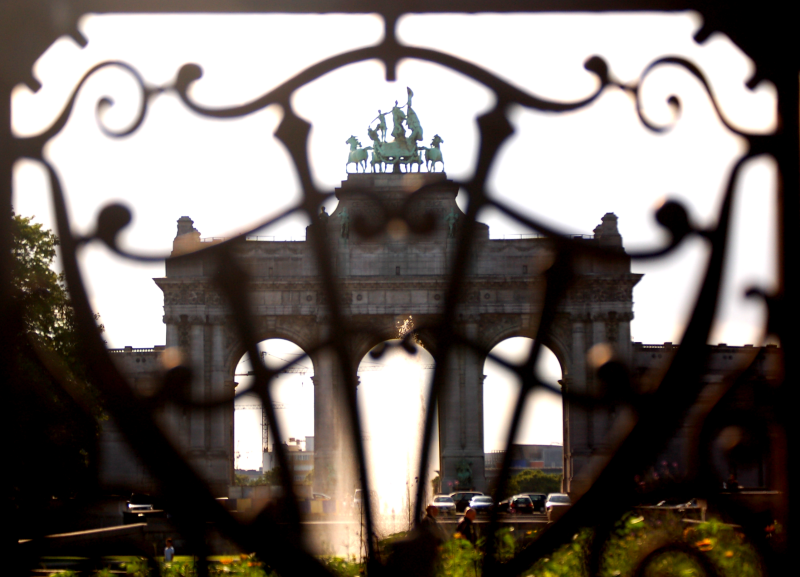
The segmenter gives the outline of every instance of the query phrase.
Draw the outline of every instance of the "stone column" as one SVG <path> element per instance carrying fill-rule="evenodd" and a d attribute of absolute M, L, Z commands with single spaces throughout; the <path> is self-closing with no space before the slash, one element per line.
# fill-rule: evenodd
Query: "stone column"
<path fill-rule="evenodd" d="M 608 425 L 607 409 L 593 406 L 589 413 L 589 447 L 592 452 L 605 449 L 605 442 Z M 588 348 L 604 343 L 613 346 L 607 326 L 609 316 L 608 312 L 597 312 L 592 315 L 592 340 Z M 601 386 L 596 377 L 597 367 L 593 366 L 587 377 L 590 393 L 599 400 L 602 393 Z"/>
<path fill-rule="evenodd" d="M 632 346 L 630 328 L 630 323 L 633 319 L 633 312 L 623 312 L 617 314 L 618 324 L 618 337 L 617 348 L 620 359 L 629 369 L 631 368 L 632 354 Z"/>
<path fill-rule="evenodd" d="M 190 320 L 189 362 L 192 370 L 193 376 L 191 387 L 191 400 L 195 402 L 204 402 L 207 397 L 205 377 L 205 360 L 204 356 L 205 346 L 205 319 L 195 315 Z M 191 453 L 202 452 L 206 447 L 206 410 L 193 408 L 189 417 L 189 448 Z"/>
<path fill-rule="evenodd" d="M 209 480 L 213 485 L 228 486 L 233 480 L 233 439 L 231 434 L 233 418 L 233 406 L 220 406 L 207 410 L 207 420 L 206 433 L 208 457 L 210 463 Z M 206 389 L 210 398 L 219 401 L 233 398 L 233 381 L 230 377 L 231 370 L 226 366 L 224 317 L 212 317 L 209 329 L 211 344 L 211 364 L 209 368 L 210 378 Z"/>
<path fill-rule="evenodd" d="M 164 315 L 163 321 L 166 325 L 166 348 L 176 347 L 180 347 L 178 332 L 178 324 L 181 320 L 175 315 Z"/>
<path fill-rule="evenodd" d="M 212 349 L 210 373 L 210 394 L 213 399 L 220 400 L 232 397 L 232 389 L 229 389 L 228 380 L 228 369 L 225 365 L 224 327 L 222 319 L 216 317 L 211 319 Z M 209 447 L 215 451 L 224 451 L 226 447 L 225 418 L 224 414 L 228 409 L 219 408 L 212 410 L 209 416 Z"/>
<path fill-rule="evenodd" d="M 446 382 L 438 403 L 440 438 L 440 468 L 442 479 L 442 490 L 446 492 L 471 489 L 486 491 L 483 416 L 483 372 L 484 358 L 470 350 L 462 347 L 457 347 L 452 350 L 448 359 L 447 376 Z M 467 467 L 471 472 L 471 482 L 469 487 L 456 485 L 459 475 L 459 469 Z M 470 322 L 464 328 L 467 337 L 476 340 L 478 327 L 477 322 Z"/>
<path fill-rule="evenodd" d="M 563 401 L 564 417 L 568 424 L 568 430 L 564 436 L 565 452 L 565 461 L 569 461 L 569 465 L 565 467 L 565 487 L 567 491 L 571 492 L 582 467 L 587 461 L 589 453 L 588 412 L 584 406 L 571 403 L 568 394 Z M 571 372 L 567 387 L 569 394 L 582 395 L 587 394 L 585 323 L 586 319 L 585 315 L 572 315 L 572 345 Z"/>
<path fill-rule="evenodd" d="M 183 408 L 170 403 L 165 406 L 161 415 L 159 422 L 165 433 L 176 446 L 185 447 L 181 428 Z M 168 314 L 163 316 L 163 321 L 166 325 L 166 349 L 171 349 L 175 350 L 180 349 L 179 330 L 180 317 L 176 315 L 170 315 Z"/>
<path fill-rule="evenodd" d="M 563 468 L 562 485 L 561 490 L 567 493 L 572 473 L 572 463 L 571 454 L 572 448 L 570 434 L 570 407 L 567 401 L 568 396 L 572 389 L 571 384 L 572 380 L 570 371 L 570 376 L 566 376 L 561 380 L 562 400 L 562 446 L 562 460 Z"/>
<path fill-rule="evenodd" d="M 314 366 L 314 428 L 315 442 L 314 465 L 314 491 L 326 493 L 338 499 L 352 498 L 357 479 L 353 449 L 348 437 L 350 428 L 346 410 L 344 394 L 344 379 L 341 372 L 338 359 L 332 350 L 327 349 L 311 355 Z"/>

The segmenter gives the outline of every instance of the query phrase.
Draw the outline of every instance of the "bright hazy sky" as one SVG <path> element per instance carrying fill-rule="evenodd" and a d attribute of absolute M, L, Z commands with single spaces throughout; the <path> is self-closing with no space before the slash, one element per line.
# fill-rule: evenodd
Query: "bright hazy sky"
<path fill-rule="evenodd" d="M 97 212 L 110 200 L 120 200 L 133 209 L 134 223 L 124 235 L 125 244 L 140 251 L 169 252 L 179 216 L 189 215 L 204 237 L 230 235 L 281 211 L 299 199 L 298 182 L 283 147 L 272 135 L 282 114 L 276 106 L 238 120 L 208 121 L 186 109 L 172 93 L 154 99 L 143 126 L 129 138 L 109 139 L 96 127 L 95 106 L 100 97 L 111 96 L 116 103 L 102 118 L 108 126 L 123 127 L 134 118 L 139 95 L 129 74 L 112 70 L 96 74 L 83 88 L 67 128 L 48 145 L 47 154 L 61 175 L 76 230 L 90 232 Z M 652 217 L 654 208 L 664 196 L 682 200 L 697 223 L 713 223 L 729 169 L 745 145 L 720 124 L 699 83 L 681 68 L 667 67 L 654 71 L 642 87 L 646 114 L 658 123 L 670 120 L 666 98 L 674 92 L 684 105 L 675 129 L 659 136 L 642 127 L 629 96 L 611 89 L 587 110 L 561 115 L 514 109 L 510 118 L 517 132 L 504 146 L 489 179 L 494 196 L 569 232 L 590 234 L 605 212 L 615 212 L 626 248 L 654 247 L 664 240 Z M 13 96 L 13 123 L 17 135 L 37 134 L 52 123 L 82 75 L 95 63 L 118 58 L 134 66 L 150 85 L 169 85 L 184 62 L 200 63 L 205 75 L 192 89 L 193 98 L 207 106 L 232 106 L 258 97 L 303 68 L 329 55 L 377 42 L 382 34 L 381 20 L 371 16 L 91 16 L 79 25 L 89 42 L 82 50 L 70 39 L 59 40 L 38 60 L 34 72 L 44 86 L 35 94 L 20 85 Z M 472 60 L 539 97 L 575 101 L 594 91 L 595 78 L 581 67 L 588 56 L 601 55 L 619 80 L 633 83 L 651 60 L 667 55 L 682 55 L 694 61 L 707 75 L 729 120 L 746 130 L 769 131 L 774 127 L 775 91 L 767 82 L 750 92 L 744 85 L 754 66 L 721 34 L 698 46 L 691 38 L 701 21 L 688 13 L 669 15 L 623 15 L 407 17 L 399 23 L 399 37 L 407 43 L 432 47 Z M 442 150 L 449 179 L 469 179 L 477 153 L 476 116 L 492 107 L 492 93 L 454 72 L 425 62 L 405 61 L 399 66 L 397 83 L 386 83 L 381 65 L 370 61 L 335 71 L 296 92 L 293 103 L 297 112 L 314 124 L 310 144 L 313 175 L 319 187 L 331 190 L 345 178 L 346 139 L 352 134 L 367 142 L 366 127 L 378 112 L 406 99 L 406 85 L 414 88 L 414 107 L 424 128 L 426 145 L 434 133 L 443 136 Z M 744 300 L 743 291 L 754 284 L 768 289 L 775 284 L 774 240 L 775 170 L 772 161 L 758 158 L 747 165 L 738 186 L 732 251 L 721 314 L 711 340 L 731 344 L 760 343 L 764 310 L 759 303 Z M 163 296 L 150 278 L 163 276 L 163 265 L 135 265 L 92 245 L 81 256 L 95 310 L 101 313 L 110 347 L 164 344 Z M 633 340 L 651 343 L 679 340 L 708 250 L 699 240 L 655 264 L 633 263 L 634 271 L 646 274 L 634 291 Z M 22 160 L 15 168 L 15 210 L 53 227 L 44 171 L 35 163 Z M 531 231 L 489 210 L 478 217 L 489 225 L 493 239 Z M 258 234 L 303 238 L 305 222 L 293 218 Z M 560 427 L 536 426 L 528 442 L 561 442 Z M 501 442 L 487 434 L 487 451 Z"/>

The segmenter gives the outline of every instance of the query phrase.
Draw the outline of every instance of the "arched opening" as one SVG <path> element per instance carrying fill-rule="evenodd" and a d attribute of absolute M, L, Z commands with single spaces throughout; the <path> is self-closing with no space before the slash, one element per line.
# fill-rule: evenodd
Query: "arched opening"
<path fill-rule="evenodd" d="M 385 347 L 383 354 L 377 359 L 368 353 L 358 366 L 358 402 L 369 477 L 377 496 L 377 502 L 372 505 L 379 522 L 387 524 L 387 529 L 404 530 L 413 518 L 413 508 L 418 483 L 423 483 L 428 500 L 432 494 L 431 481 L 438 475 L 438 423 L 435 419 L 427 479 L 418 479 L 418 470 L 425 418 L 428 402 L 428 391 L 434 372 L 433 356 L 418 345 L 413 355 L 399 345 L 400 340 L 389 340 L 372 350 L 376 351 Z"/>
<path fill-rule="evenodd" d="M 258 396 L 253 393 L 240 395 L 235 402 L 234 427 L 234 463 L 237 474 L 258 477 L 267 474 L 277 466 L 274 449 L 276 443 L 286 444 L 295 486 L 311 486 L 314 461 L 314 389 L 312 381 L 314 370 L 311 358 L 301 359 L 305 354 L 303 350 L 292 342 L 281 339 L 269 339 L 258 343 L 259 353 L 269 369 L 277 369 L 292 362 L 299 361 L 277 375 L 271 383 L 271 392 L 281 436 L 280 440 L 276 437 L 275 432 L 269 427 Z M 254 381 L 252 362 L 246 353 L 240 358 L 235 371 L 236 391 L 241 394 L 251 388 Z"/>
<path fill-rule="evenodd" d="M 555 488 L 555 477 L 563 476 L 563 411 L 561 395 L 540 389 L 530 394 L 526 400 L 519 427 L 513 440 L 511 474 L 513 478 L 528 470 L 522 478 L 548 476 L 540 481 L 543 489 L 553 486 L 554 491 L 559 490 L 560 484 Z M 484 445 L 486 456 L 486 470 L 487 484 L 491 489 L 504 459 L 509 430 L 521 384 L 516 374 L 488 357 L 484 366 L 485 379 L 483 388 L 484 410 Z M 525 337 L 515 337 L 504 340 L 493 348 L 491 354 L 509 362 L 520 364 L 524 362 L 533 346 L 533 340 Z M 536 369 L 539 379 L 548 384 L 558 387 L 563 375 L 562 368 L 555 354 L 548 347 L 542 347 Z M 509 490 L 515 493 L 516 485 L 512 482 Z"/>

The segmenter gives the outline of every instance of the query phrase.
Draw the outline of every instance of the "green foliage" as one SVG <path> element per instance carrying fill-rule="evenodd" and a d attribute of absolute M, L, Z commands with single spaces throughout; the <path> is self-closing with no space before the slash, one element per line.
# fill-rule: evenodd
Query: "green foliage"
<path fill-rule="evenodd" d="M 562 475 L 552 474 L 547 474 L 541 471 L 535 470 L 524 470 L 510 479 L 506 488 L 505 498 L 522 493 L 553 493 L 561 491 Z"/>
<path fill-rule="evenodd" d="M 513 528 L 504 528 L 497 531 L 495 538 L 496 558 L 501 562 L 506 562 L 511 560 L 516 555 L 518 547 L 513 534 Z"/>
<path fill-rule="evenodd" d="M 225 557 L 209 564 L 209 570 L 208 572 L 211 577 L 219 577 L 231 575 L 245 577 L 278 577 L 275 573 L 258 560 L 252 555 L 241 555 L 237 557 Z M 180 574 L 180 577 L 194 577 L 196 574 L 196 572 Z"/>
<path fill-rule="evenodd" d="M 629 512 L 615 524 L 601 554 L 599 577 L 633 576 L 645 558 L 652 553 L 643 574 L 647 577 L 699 577 L 705 574 L 702 565 L 709 562 L 720 577 L 761 577 L 763 573 L 757 552 L 734 528 L 715 520 L 687 526 L 678 515 L 646 517 Z M 587 561 L 595 531 L 590 528 L 582 528 L 572 539 L 548 556 L 537 561 L 523 575 L 527 577 L 588 577 Z M 463 538 L 454 538 L 441 545 L 434 572 L 435 577 L 481 577 L 485 541 L 481 537 L 476 548 Z M 279 577 L 252 555 L 214 557 L 209 560 L 208 574 L 213 577 L 233 576 L 252 577 Z M 511 528 L 499 530 L 495 537 L 497 559 L 502 563 L 508 562 L 536 537 L 536 530 L 527 531 L 523 535 Z M 334 577 L 356 577 L 364 573 L 364 564 L 353 559 L 332 556 L 319 559 Z M 194 561 L 184 558 L 171 563 L 161 563 L 159 574 L 164 577 L 196 577 L 198 573 Z M 128 577 L 157 577 L 144 559 L 132 559 L 124 565 Z M 381 541 L 380 545 L 384 553 L 391 554 L 393 544 L 406 538 L 407 533 L 399 533 Z M 60 572 L 56 577 L 75 577 L 75 572 Z M 106 577 L 102 570 L 93 577 Z"/>
<path fill-rule="evenodd" d="M 194 563 L 187 561 L 180 562 L 176 561 L 171 563 L 163 563 L 160 568 L 161 572 L 161 577 L 195 577 L 196 573 Z"/>
<path fill-rule="evenodd" d="M 349 560 L 342 557 L 332 556 L 334 557 L 327 557 L 322 559 L 324 565 L 328 571 L 337 577 L 355 577 L 363 573 L 364 564 L 356 562 L 355 557 Z"/>
<path fill-rule="evenodd" d="M 763 573 L 757 551 L 735 529 L 716 520 L 687 526 L 678 515 L 660 516 L 649 519 L 635 513 L 628 513 L 616 523 L 602 552 L 599 575 L 603 577 L 629 576 L 635 574 L 641 562 L 652 552 L 657 551 L 649 560 L 644 575 L 649 576 L 699 577 L 704 574 L 702 563 L 710 563 L 720 577 L 761 577 Z M 550 555 L 537 561 L 524 575 L 528 577 L 584 577 L 588 575 L 587 561 L 595 531 L 590 528 L 583 528 L 575 535 L 570 543 L 563 545 Z M 442 546 L 436 573 L 437 577 L 481 577 L 482 553 L 463 539 L 453 539 Z M 496 534 L 497 555 L 500 562 L 508 562 L 527 544 L 525 540 L 521 543 L 515 539 L 510 529 L 503 529 Z M 531 531 L 530 539 L 536 539 Z"/>
<path fill-rule="evenodd" d="M 235 478 L 234 483 L 238 486 L 263 486 L 268 484 L 265 479 L 263 475 L 258 477 L 251 477 L 247 475 L 241 474 L 235 474 Z"/>
<path fill-rule="evenodd" d="M 151 574 L 150 568 L 145 559 L 132 559 L 129 561 L 122 564 L 122 568 L 125 569 L 127 577 L 149 577 Z"/>
<path fill-rule="evenodd" d="M 277 486 L 281 485 L 281 471 L 280 467 L 275 467 L 275 468 L 265 473 L 261 476 L 255 478 L 242 474 L 235 474 L 235 485 L 240 486 Z"/>
<path fill-rule="evenodd" d="M 754 547 L 747 542 L 743 534 L 737 532 L 731 527 L 713 519 L 711 521 L 693 526 L 684 531 L 684 540 L 706 554 L 716 568 L 719 575 L 742 577 L 758 577 L 762 575 L 762 569 L 759 557 Z"/>
<path fill-rule="evenodd" d="M 31 511 L 45 507 L 53 497 L 71 497 L 93 489 L 95 476 L 92 470 L 100 421 L 104 418 L 97 389 L 91 385 L 89 368 L 82 361 L 84 344 L 78 336 L 75 317 L 63 277 L 51 269 L 59 241 L 52 232 L 26 218 L 11 213 L 12 250 L 12 294 L 14 315 L 12 324 L 4 329 L 12 332 L 14 366 L 10 372 L 11 428 L 16 433 L 8 461 L 14 463 L 12 478 L 14 507 L 21 519 L 33 518 Z M 54 478 L 50 471 L 60 472 Z"/>
<path fill-rule="evenodd" d="M 645 518 L 634 513 L 626 513 L 614 526 L 603 553 L 603 560 L 600 573 L 605 576 L 622 575 L 632 574 L 638 563 L 647 553 L 647 549 L 655 533 L 647 534 L 654 530 L 645 520 Z M 670 539 L 665 535 L 665 540 Z"/>
<path fill-rule="evenodd" d="M 460 538 L 456 538 L 444 543 L 441 548 L 435 575 L 443 577 L 478 577 L 481 571 L 482 557 L 480 550 L 474 547 L 469 541 Z"/>
<path fill-rule="evenodd" d="M 584 577 L 588 575 L 586 563 L 590 544 L 593 537 L 593 531 L 589 529 L 581 529 L 573 538 L 572 542 L 562 546 L 550 556 L 538 560 L 529 571 L 525 573 L 525 577 Z"/>
<path fill-rule="evenodd" d="M 266 472 L 263 477 L 264 481 L 263 484 L 266 485 L 276 486 L 281 485 L 281 480 L 282 472 L 280 467 L 276 467 Z"/>
<path fill-rule="evenodd" d="M 643 573 L 645 577 L 697 577 L 704 576 L 705 572 L 699 562 L 695 559 L 687 554 L 678 552 L 664 552 L 652 558 Z"/>
<path fill-rule="evenodd" d="M 603 550 L 600 572 L 600 576 L 632 575 L 648 554 L 663 548 L 663 553 L 653 555 L 648 564 L 644 575 L 702 575 L 701 566 L 694 556 L 705 560 L 715 567 L 717 574 L 723 577 L 758 577 L 762 574 L 760 561 L 754 548 L 733 528 L 714 519 L 707 522 L 687 525 L 678 514 L 660 514 L 647 517 L 628 512 L 615 526 Z"/>

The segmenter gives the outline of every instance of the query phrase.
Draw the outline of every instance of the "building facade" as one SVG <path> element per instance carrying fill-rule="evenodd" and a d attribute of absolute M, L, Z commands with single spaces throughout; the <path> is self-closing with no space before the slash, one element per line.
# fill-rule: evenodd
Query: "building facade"
<path fill-rule="evenodd" d="M 250 279 L 247 288 L 252 323 L 260 340 L 279 338 L 291 341 L 308 353 L 314 368 L 314 491 L 349 494 L 357 486 L 343 398 L 346 382 L 358 383 L 355 374 L 360 359 L 381 342 L 398 337 L 397 324 L 412 315 L 417 327 L 433 323 L 443 311 L 445 294 L 457 247 L 456 238 L 464 216 L 455 201 L 459 188 L 442 173 L 410 174 L 351 174 L 335 192 L 339 202 L 335 211 L 313 226 L 321 227 L 332 253 L 330 265 L 336 273 L 352 365 L 346 378 L 329 344 L 337 334 L 311 242 L 240 241 L 235 254 Z M 486 490 L 486 461 L 483 443 L 483 368 L 486 354 L 497 344 L 510 337 L 535 337 L 544 311 L 545 274 L 552 261 L 554 241 L 548 238 L 490 239 L 487 225 L 478 224 L 457 314 L 456 331 L 479 347 L 458 346 L 450 351 L 443 393 L 438 402 L 440 466 L 443 483 L 459 479 L 479 490 Z M 575 277 L 558 304 L 543 343 L 554 352 L 562 367 L 564 392 L 582 396 L 598 393 L 600 385 L 589 354 L 597 344 L 606 348 L 644 382 L 669 353 L 668 346 L 654 348 L 630 342 L 630 322 L 633 317 L 633 288 L 643 275 L 632 273 L 614 215 L 608 212 L 591 235 L 574 240 L 608 250 L 615 258 L 581 257 L 574 263 Z M 204 403 L 232 398 L 235 389 L 234 368 L 246 350 L 227 307 L 214 284 L 215 262 L 209 254 L 193 252 L 219 241 L 204 242 L 188 217 L 180 218 L 171 260 L 166 263 L 166 277 L 153 280 L 164 291 L 165 350 L 175 351 L 192 370 L 191 399 Z M 162 426 L 211 485 L 222 494 L 233 476 L 233 409 L 229 406 L 191 409 L 166 406 L 160 414 Z M 589 461 L 611 454 L 615 411 L 570 403 L 568 394 L 564 403 L 563 466 L 565 490 L 579 493 L 591 482 Z M 146 389 L 163 368 L 158 359 L 164 352 L 130 349 L 114 355 L 138 388 Z M 406 222 L 428 223 L 424 234 L 399 222 L 370 233 L 353 225 L 381 222 L 401 212 Z M 433 334 L 419 331 L 420 343 L 436 357 L 437 343 Z M 116 479 L 135 473 L 117 461 Z M 117 441 L 110 430 L 105 441 L 110 449 Z M 743 359 L 740 352 L 720 353 Z"/>

